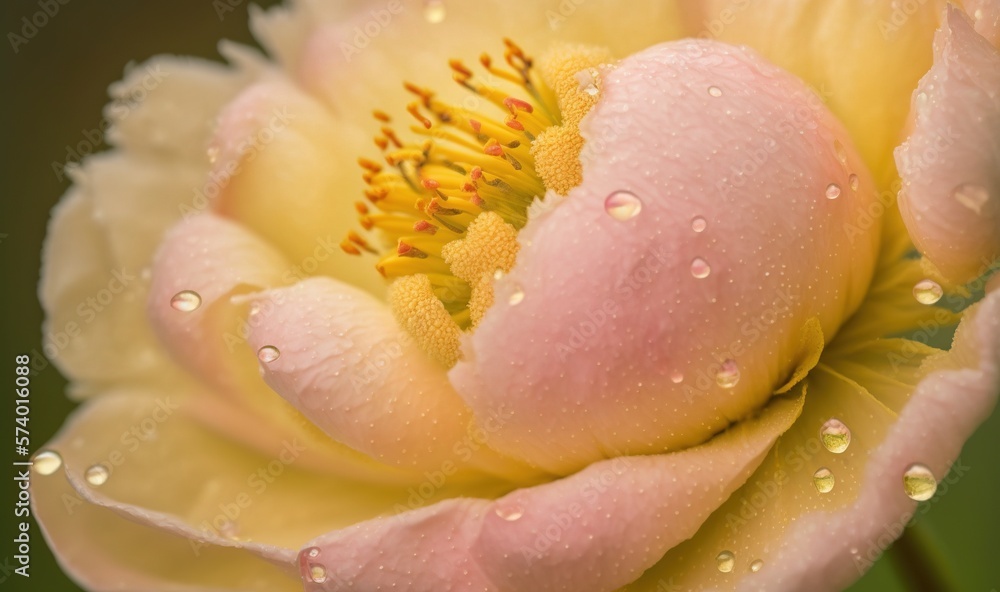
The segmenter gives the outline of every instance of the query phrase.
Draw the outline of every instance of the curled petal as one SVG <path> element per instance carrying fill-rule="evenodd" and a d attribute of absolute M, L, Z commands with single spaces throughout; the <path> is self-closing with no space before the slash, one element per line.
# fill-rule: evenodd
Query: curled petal
<path fill-rule="evenodd" d="M 532 220 L 522 231 L 517 265 L 496 285 L 497 300 L 466 344 L 464 358 L 450 372 L 453 383 L 478 416 L 503 401 L 515 415 L 490 442 L 495 448 L 560 473 L 571 472 L 595 460 L 622 454 L 655 453 L 698 444 L 760 406 L 819 353 L 808 333 L 831 336 L 865 296 L 877 251 L 878 225 L 856 225 L 875 195 L 872 182 L 836 120 L 801 83 L 747 51 L 712 42 L 685 41 L 657 46 L 626 59 L 604 75 L 604 97 L 584 122 L 583 183 L 553 210 Z"/>
<path fill-rule="evenodd" d="M 253 306 L 260 311 L 251 317 L 250 344 L 263 355 L 261 366 L 264 379 L 271 387 L 331 437 L 384 462 L 405 467 L 434 468 L 446 463 L 455 466 L 470 462 L 473 450 L 464 444 L 473 425 L 471 413 L 452 388 L 443 369 L 426 356 L 408 333 L 400 329 L 388 307 L 366 292 L 328 278 L 313 278 L 283 289 L 267 291 L 255 297 Z M 510 463 L 484 449 L 474 462 L 496 471 Z M 504 419 L 503 406 L 496 409 L 494 416 Z"/>
<path fill-rule="evenodd" d="M 692 535 L 701 523 L 754 470 L 780 433 L 789 427 L 801 410 L 802 394 L 792 398 L 777 397 L 759 416 L 696 448 L 672 454 L 641 457 L 625 457 L 597 463 L 574 475 L 545 485 L 519 490 L 493 502 L 474 499 L 450 500 L 425 509 L 365 523 L 322 536 L 308 544 L 299 555 L 299 566 L 309 591 L 337 590 L 349 585 L 362 589 L 389 589 L 397 585 L 415 591 L 433 591 L 454 587 L 492 591 L 549 590 L 613 590 L 633 580 L 672 546 Z"/>
<path fill-rule="evenodd" d="M 900 209 L 915 244 L 948 279 L 961 283 L 983 274 L 1000 255 L 1000 145 L 997 140 L 1000 129 L 1000 52 L 977 33 L 961 10 L 952 6 L 935 40 L 935 64 L 921 81 L 913 97 L 914 129 L 908 140 L 896 150 L 896 161 L 904 181 L 904 189 L 900 197 Z"/>

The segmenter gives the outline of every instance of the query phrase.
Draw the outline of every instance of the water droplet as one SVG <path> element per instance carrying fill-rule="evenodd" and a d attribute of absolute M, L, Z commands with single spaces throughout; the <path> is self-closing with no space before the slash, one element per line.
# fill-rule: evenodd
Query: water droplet
<path fill-rule="evenodd" d="M 756 573 L 760 571 L 765 563 L 761 559 L 757 559 L 751 563 L 750 568 L 751 572 Z"/>
<path fill-rule="evenodd" d="M 842 422 L 834 417 L 825 422 L 821 428 L 820 433 L 821 440 L 825 448 L 833 453 L 840 454 L 846 451 L 851 441 L 851 430 Z"/>
<path fill-rule="evenodd" d="M 904 489 L 907 496 L 916 501 L 925 501 L 931 499 L 936 492 L 937 484 L 936 478 L 928 467 L 922 464 L 916 463 L 909 466 L 904 473 L 903 478 Z"/>
<path fill-rule="evenodd" d="M 670 378 L 673 383 L 676 384 L 683 382 L 684 376 L 681 371 L 675 371 L 671 374 Z"/>
<path fill-rule="evenodd" d="M 517 505 L 513 505 L 509 506 L 497 506 L 495 513 L 504 520 L 510 522 L 516 521 L 522 517 L 524 513 L 523 508 Z"/>
<path fill-rule="evenodd" d="M 280 352 L 277 347 L 270 345 L 266 345 L 258 349 L 257 356 L 260 361 L 264 363 L 270 363 L 276 361 L 280 356 Z"/>
<path fill-rule="evenodd" d="M 825 190 L 825 194 L 828 199 L 835 199 L 839 197 L 841 193 L 840 187 L 835 183 L 830 183 Z"/>
<path fill-rule="evenodd" d="M 710 264 L 702 258 L 697 257 L 691 262 L 691 272 L 692 276 L 698 279 L 703 279 L 709 276 L 711 272 Z"/>
<path fill-rule="evenodd" d="M 847 153 L 845 148 L 842 143 L 838 140 L 834 140 L 833 145 L 836 157 L 842 164 L 846 164 L 847 160 Z"/>
<path fill-rule="evenodd" d="M 426 21 L 432 24 L 437 24 L 443 22 L 446 16 L 446 8 L 443 0 L 426 0 L 424 8 L 424 17 Z"/>
<path fill-rule="evenodd" d="M 719 87 L 713 85 L 708 88 L 708 94 L 712 96 L 713 97 L 718 97 L 722 96 L 723 92 L 722 91 Z"/>
<path fill-rule="evenodd" d="M 855 174 L 849 174 L 849 185 L 852 191 L 858 191 L 860 184 L 859 177 Z"/>
<path fill-rule="evenodd" d="M 691 222 L 691 227 L 694 232 L 699 233 L 703 232 L 707 227 L 707 223 L 706 219 L 700 216 L 694 217 Z"/>
<path fill-rule="evenodd" d="M 196 310 L 200 307 L 202 301 L 200 296 L 197 292 L 190 290 L 183 290 L 174 295 L 171 299 L 170 303 L 173 308 L 181 312 L 192 312 Z"/>
<path fill-rule="evenodd" d="M 835 483 L 835 478 L 832 472 L 827 468 L 823 467 L 816 470 L 813 476 L 813 482 L 817 490 L 821 493 L 828 493 L 833 490 Z"/>
<path fill-rule="evenodd" d="M 517 287 L 509 296 L 509 303 L 511 306 L 515 306 L 522 302 L 525 296 L 524 292 L 521 288 Z"/>
<path fill-rule="evenodd" d="M 599 88 L 595 84 L 591 83 L 584 88 L 584 92 L 590 96 L 596 96 L 599 92 Z"/>
<path fill-rule="evenodd" d="M 723 362 L 719 371 L 716 375 L 716 381 L 719 386 L 727 389 L 732 388 L 740 381 L 740 372 L 736 361 L 732 359 L 728 359 Z"/>
<path fill-rule="evenodd" d="M 635 217 L 639 214 L 642 208 L 642 202 L 636 195 L 628 191 L 623 190 L 614 192 L 607 197 L 605 201 L 605 209 L 607 213 L 617 220 L 621 221 L 625 221 Z"/>
<path fill-rule="evenodd" d="M 961 184 L 954 189 L 952 193 L 952 197 L 964 206 L 978 214 L 981 213 L 983 205 L 988 201 L 990 196 L 988 191 L 982 186 L 971 184 Z"/>
<path fill-rule="evenodd" d="M 101 486 L 109 479 L 110 474 L 107 468 L 102 464 L 96 464 L 87 469 L 84 476 L 87 482 L 93 486 Z"/>
<path fill-rule="evenodd" d="M 503 270 L 504 269 L 496 269 L 493 275 L 494 280 L 498 281 L 503 278 L 505 274 Z"/>
<path fill-rule="evenodd" d="M 735 557 L 733 553 L 729 551 L 722 551 L 716 556 L 717 567 L 720 572 L 725 573 L 730 573 L 733 569 L 735 565 Z"/>
<path fill-rule="evenodd" d="M 309 576 L 312 582 L 317 583 L 324 583 L 327 579 L 327 572 L 324 565 L 316 563 L 310 563 L 308 566 L 309 572 Z"/>
<path fill-rule="evenodd" d="M 938 302 L 943 297 L 943 290 L 941 286 L 932 280 L 926 279 L 917 283 L 913 289 L 913 294 L 917 301 L 926 305 L 932 305 Z"/>
<path fill-rule="evenodd" d="M 321 552 L 321 549 L 317 547 L 312 547 L 305 550 L 306 555 L 311 558 L 315 558 L 319 556 Z"/>
<path fill-rule="evenodd" d="M 55 451 L 46 450 L 34 455 L 32 468 L 39 474 L 46 476 L 55 473 L 62 466 L 62 457 Z"/>

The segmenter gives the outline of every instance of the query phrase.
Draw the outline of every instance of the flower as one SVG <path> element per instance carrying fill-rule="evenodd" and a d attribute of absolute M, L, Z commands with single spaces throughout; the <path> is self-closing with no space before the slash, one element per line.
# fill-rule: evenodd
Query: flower
<path fill-rule="evenodd" d="M 997 258 L 997 94 L 996 8 L 986 3 L 943 9 L 926 3 L 907 13 L 885 1 L 865 8 L 802 6 L 650 2 L 626 12 L 592 0 L 540 8 L 532 4 L 385 4 L 349 14 L 308 1 L 254 16 L 254 27 L 274 62 L 246 48 L 223 45 L 230 67 L 161 57 L 150 63 L 168 73 L 112 131 L 113 151 L 87 160 L 53 218 L 41 293 L 50 324 L 63 327 L 78 303 L 102 289 L 105 269 L 138 273 L 142 285 L 109 303 L 56 358 L 85 404 L 38 458 L 34 508 L 66 570 L 88 588 L 339 589 L 559 589 L 836 588 L 853 581 L 903 528 L 997 400 L 999 297 L 991 284 L 978 304 L 970 296 Z M 506 35 L 505 61 L 459 62 Z M 925 343 L 957 322 L 962 321 L 948 352 Z M 112 93 L 126 96 L 146 75 L 137 68 Z M 903 178 L 897 217 L 894 162 Z"/>

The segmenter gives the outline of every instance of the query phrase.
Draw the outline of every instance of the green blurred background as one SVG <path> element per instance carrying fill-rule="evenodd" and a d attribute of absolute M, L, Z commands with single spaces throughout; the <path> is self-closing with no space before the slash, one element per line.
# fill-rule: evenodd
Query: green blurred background
<path fill-rule="evenodd" d="M 8 40 L 0 50 L 5 91 L 3 173 L 3 207 L 0 225 L 0 252 L 2 256 L 2 360 L 13 376 L 13 357 L 18 354 L 41 349 L 41 313 L 36 294 L 41 245 L 50 210 L 68 186 L 53 173 L 52 163 L 65 161 L 67 147 L 82 141 L 84 132 L 100 125 L 107 86 L 121 77 L 124 65 L 162 52 L 217 58 L 216 42 L 223 38 L 253 44 L 247 26 L 247 2 L 230 0 L 237 7 L 220 19 L 211 0 L 180 0 L 144 2 L 64 0 L 58 11 L 33 37 L 13 51 L 8 33 L 20 33 L 24 19 L 40 11 L 38 0 L 6 0 L 2 30 Z M 1000 414 L 995 413 L 968 443 L 960 459 L 970 470 L 946 493 L 929 502 L 933 507 L 919 522 L 935 541 L 959 590 L 990 592 L 1000 589 L 1000 453 Z M 30 581 L 3 570 L 3 559 L 15 555 L 12 523 L 4 519 L 0 550 L 0 587 L 5 590 L 60 591 L 79 590 L 60 572 L 35 526 L 32 532 L 32 560 Z M 65 380 L 51 366 L 32 379 L 31 449 L 36 450 L 56 431 L 73 406 L 64 396 Z M 852 591 L 886 591 L 907 590 L 889 561 L 882 559 Z M 9 478 L 4 480 L 2 507 L 12 511 L 17 491 Z M 13 432 L 13 402 L 3 404 L 4 429 Z M 12 462 L 13 446 L 2 446 L 4 463 Z"/>

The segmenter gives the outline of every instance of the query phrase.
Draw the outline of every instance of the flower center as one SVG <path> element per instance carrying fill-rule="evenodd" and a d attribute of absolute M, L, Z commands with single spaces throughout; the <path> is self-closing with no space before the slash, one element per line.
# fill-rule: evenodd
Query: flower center
<path fill-rule="evenodd" d="M 383 111 L 373 113 L 381 128 L 374 139 L 386 165 L 363 158 L 359 159 L 367 187 L 364 200 L 356 203 L 361 225 L 390 246 L 374 267 L 392 283 L 388 297 L 397 320 L 431 356 L 450 367 L 458 360 L 461 333 L 473 330 L 493 302 L 493 281 L 512 269 L 518 252 L 517 232 L 527 223 L 529 205 L 549 191 L 563 196 L 582 181 L 579 157 L 584 142 L 579 130 L 580 119 L 597 103 L 601 85 L 597 67 L 613 61 L 607 49 L 582 46 L 559 46 L 549 51 L 537 64 L 517 44 L 505 39 L 505 68 L 497 66 L 486 53 L 479 60 L 486 74 L 477 76 L 459 60 L 449 61 L 455 81 L 474 95 L 460 107 L 437 99 L 433 91 L 405 82 L 404 87 L 418 98 L 405 109 L 417 122 L 408 128 L 417 141 L 404 143 Z M 352 231 L 340 245 L 347 254 L 380 253 L 369 241 Z M 479 109 L 491 105 L 503 115 L 491 117 Z"/>

